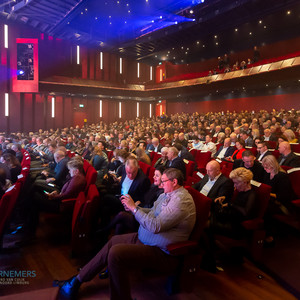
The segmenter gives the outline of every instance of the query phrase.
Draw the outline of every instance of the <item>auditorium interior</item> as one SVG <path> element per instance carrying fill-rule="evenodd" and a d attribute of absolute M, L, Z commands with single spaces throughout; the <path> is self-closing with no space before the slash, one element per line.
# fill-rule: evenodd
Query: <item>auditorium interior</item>
<path fill-rule="evenodd" d="M 300 149 L 300 0 L 36 0 L 2 0 L 0 6 L 0 153 L 13 152 L 21 154 L 19 179 L 0 198 L 0 299 L 63 299 L 59 287 L 52 286 L 54 280 L 65 280 L 77 273 L 101 248 L 96 212 L 103 201 L 103 183 L 109 176 L 101 177 L 101 185 L 97 185 L 100 174 L 93 164 L 94 152 L 87 147 L 101 146 L 110 167 L 122 147 L 121 139 L 126 140 L 132 153 L 130 144 L 144 143 L 148 147 L 157 137 L 162 147 L 174 147 L 174 141 L 182 146 L 180 136 L 184 132 L 184 141 L 193 161 L 185 160 L 186 170 L 184 186 L 189 188 L 206 175 L 208 162 L 216 158 L 220 162 L 222 174 L 228 177 L 234 164 L 220 160 L 213 154 L 207 158 L 195 145 L 199 139 L 204 154 L 209 135 L 217 152 L 223 144 L 227 128 L 241 137 L 247 128 L 254 145 L 247 147 L 259 161 L 259 143 L 265 144 L 277 159 L 282 154 L 278 139 L 289 145 L 299 162 Z M 242 240 L 216 235 L 212 248 L 206 223 L 196 244 L 183 246 L 175 252 L 181 267 L 176 275 L 148 270 L 135 270 L 130 273 L 132 299 L 300 299 L 300 165 L 284 166 L 280 168 L 290 180 L 294 195 L 288 214 L 274 214 L 271 221 L 263 215 L 244 226 L 246 237 Z M 95 191 L 87 187 L 69 201 L 61 200 L 65 206 L 59 213 L 41 212 L 35 238 L 19 242 L 19 218 L 29 198 L 33 198 L 34 180 L 44 164 L 45 149 L 36 153 L 33 139 L 48 143 L 49 150 L 54 141 L 72 161 L 74 156 L 85 158 L 83 165 L 87 185 L 95 187 Z M 97 276 L 80 288 L 78 299 L 114 299 L 110 293 L 110 278 L 101 279 Z M 162 155 L 149 150 L 150 167 L 142 162 L 138 164 L 152 184 L 156 162 Z M 265 243 L 266 229 L 263 222 L 271 222 L 276 229 L 272 242 Z M 210 250 L 214 253 L 216 265 L 213 271 L 204 264 Z M 232 259 L 233 247 L 243 248 L 242 262 Z M 266 132 L 272 127 L 276 128 L 276 140 L 264 139 Z M 216 133 L 216 126 L 225 134 L 222 141 Z M 85 151 L 91 151 L 91 158 L 84 157 Z M 83 146 L 82 152 L 76 152 L 81 142 Z M 254 182 L 261 191 L 261 183 Z M 67 147 L 71 142 L 74 148 Z"/>

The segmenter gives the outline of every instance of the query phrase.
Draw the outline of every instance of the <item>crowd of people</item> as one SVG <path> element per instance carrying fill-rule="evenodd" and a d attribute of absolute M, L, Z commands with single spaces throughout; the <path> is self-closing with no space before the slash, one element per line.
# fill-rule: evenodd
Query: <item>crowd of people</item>
<path fill-rule="evenodd" d="M 224 54 L 224 56 L 219 56 L 218 59 L 218 67 L 213 69 L 212 71 L 209 71 L 209 75 L 215 75 L 219 73 L 226 73 L 232 71 L 242 70 L 246 69 L 250 65 L 255 63 L 259 61 L 260 59 L 260 53 L 257 46 L 254 46 L 253 51 L 253 57 L 251 58 L 247 58 L 247 60 L 242 60 L 241 62 L 237 61 L 233 64 L 232 64 L 228 55 L 229 54 Z"/>
<path fill-rule="evenodd" d="M 62 200 L 75 197 L 87 187 L 83 169 L 83 159 L 88 160 L 98 172 L 97 184 L 102 200 L 98 214 L 99 218 L 98 231 L 105 244 L 98 254 L 75 276 L 69 280 L 56 282 L 66 297 L 74 297 L 82 283 L 91 280 L 95 275 L 104 270 L 104 275 L 109 273 L 112 299 L 131 299 L 126 269 L 129 265 L 137 267 L 175 268 L 178 261 L 169 255 L 166 246 L 170 243 L 187 240 L 194 226 L 196 213 L 194 204 L 190 195 L 184 188 L 186 177 L 186 161 L 195 161 L 195 171 L 197 165 L 191 150 L 195 149 L 211 153 L 211 161 L 207 163 L 203 178 L 193 186 L 200 193 L 212 199 L 210 221 L 212 232 L 240 238 L 245 234 L 241 223 L 257 216 L 258 198 L 251 184 L 251 179 L 271 186 L 274 201 L 270 201 L 265 220 L 267 233 L 266 245 L 274 245 L 274 228 L 271 217 L 275 213 L 291 214 L 291 200 L 295 197 L 289 178 L 282 167 L 300 167 L 300 156 L 292 152 L 291 145 L 298 142 L 300 131 L 300 111 L 288 110 L 275 111 L 202 113 L 165 115 L 154 118 L 145 118 L 107 124 L 102 122 L 80 128 L 79 126 L 27 134 L 19 133 L 0 136 L 1 158 L 0 169 L 1 189 L 2 195 L 10 183 L 14 183 L 21 170 L 22 148 L 27 150 L 32 158 L 30 183 L 25 204 L 24 228 L 33 236 L 38 224 L 39 211 L 44 210 L 59 213 Z M 153 185 L 139 167 L 139 162 L 156 167 Z M 229 177 L 221 173 L 222 164 L 230 165 Z M 280 155 L 277 159 L 269 149 L 272 141 Z M 151 152 L 161 153 L 161 157 L 152 165 Z M 115 237 L 107 240 L 112 228 L 115 228 Z M 70 159 L 67 154 L 68 150 L 78 154 Z M 253 152 L 254 148 L 258 152 L 256 157 Z"/>

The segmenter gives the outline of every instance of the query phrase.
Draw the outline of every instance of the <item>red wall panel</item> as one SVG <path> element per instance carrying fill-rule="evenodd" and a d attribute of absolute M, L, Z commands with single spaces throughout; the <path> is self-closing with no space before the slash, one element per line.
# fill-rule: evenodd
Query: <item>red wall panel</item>
<path fill-rule="evenodd" d="M 72 98 L 70 97 L 65 97 L 64 102 L 64 127 L 68 127 L 72 125 L 74 125 L 73 120 L 73 113 Z"/>
<path fill-rule="evenodd" d="M 254 110 L 256 111 L 264 109 L 269 111 L 274 108 L 278 110 L 282 108 L 287 109 L 295 108 L 296 110 L 300 108 L 300 100 L 299 102 L 300 94 L 290 94 L 276 95 L 253 97 L 230 99 L 223 99 L 210 101 L 188 102 L 167 102 L 167 115 L 183 112 L 191 113 L 196 112 L 206 113 L 211 111 L 216 112 L 224 110 L 236 111 L 238 112 L 244 110 Z"/>
<path fill-rule="evenodd" d="M 32 131 L 34 130 L 33 121 L 33 98 L 31 93 L 25 93 L 24 96 L 24 105 L 22 113 L 23 125 L 23 129 L 25 132 Z M 14 124 L 16 121 L 16 117 L 15 115 L 11 115 L 11 119 L 14 120 Z M 21 128 L 21 126 L 17 127 L 20 128 Z"/>
<path fill-rule="evenodd" d="M 63 109 L 63 97 L 60 96 L 56 96 L 55 99 L 55 127 L 63 128 L 64 126 Z"/>
<path fill-rule="evenodd" d="M 41 94 L 36 94 L 35 101 L 34 121 L 34 131 L 37 131 L 44 128 L 44 107 L 45 95 Z"/>

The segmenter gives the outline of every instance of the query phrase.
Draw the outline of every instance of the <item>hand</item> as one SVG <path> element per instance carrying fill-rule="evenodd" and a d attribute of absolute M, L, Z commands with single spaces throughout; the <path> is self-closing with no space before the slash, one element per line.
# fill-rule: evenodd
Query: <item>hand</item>
<path fill-rule="evenodd" d="M 223 204 L 222 202 L 222 208 L 229 206 L 228 205 L 228 203 Z"/>
<path fill-rule="evenodd" d="M 55 178 L 47 178 L 46 181 L 48 183 L 54 182 L 55 180 Z"/>
<path fill-rule="evenodd" d="M 125 195 L 121 196 L 121 201 L 125 208 L 127 207 L 132 213 L 136 207 L 136 206 L 133 200 L 130 195 L 126 194 L 128 195 Z"/>
<path fill-rule="evenodd" d="M 48 177 L 49 173 L 46 171 L 44 170 L 40 173 L 43 175 L 47 177 Z"/>
<path fill-rule="evenodd" d="M 216 198 L 214 201 L 215 203 L 220 202 L 218 203 L 223 204 L 224 199 L 225 201 L 225 196 L 223 196 Z"/>
<path fill-rule="evenodd" d="M 49 195 L 57 195 L 58 193 L 58 191 L 54 190 L 56 191 L 52 191 Z"/>

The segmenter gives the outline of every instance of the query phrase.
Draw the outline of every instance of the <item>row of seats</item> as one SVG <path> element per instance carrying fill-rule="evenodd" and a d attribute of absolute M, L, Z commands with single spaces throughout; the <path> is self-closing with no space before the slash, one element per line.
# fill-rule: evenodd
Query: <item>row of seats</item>
<path fill-rule="evenodd" d="M 72 219 L 72 237 L 71 244 L 72 254 L 75 255 L 88 251 L 88 247 L 90 246 L 91 236 L 92 230 L 96 221 L 97 213 L 99 207 L 100 199 L 99 193 L 95 184 L 90 184 L 86 192 L 81 192 L 76 199 L 73 212 Z"/>
<path fill-rule="evenodd" d="M 23 157 L 21 164 L 22 169 L 18 179 L 15 184 L 10 187 L 5 193 L 0 200 L 0 239 L 1 243 L 0 248 L 2 248 L 3 238 L 4 232 L 8 225 L 21 191 L 24 186 L 30 170 L 30 164 L 31 160 L 30 156 L 28 152 L 22 149 Z"/>

